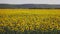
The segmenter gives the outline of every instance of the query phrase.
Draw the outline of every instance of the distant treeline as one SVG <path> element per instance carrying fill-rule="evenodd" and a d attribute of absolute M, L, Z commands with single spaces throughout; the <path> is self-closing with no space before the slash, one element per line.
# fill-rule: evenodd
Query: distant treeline
<path fill-rule="evenodd" d="M 25 9 L 23 8 L 28 9 L 60 9 L 60 5 L 55 5 L 43 4 L 0 4 L 0 8 L 3 9 L 8 8 L 9 9 L 13 9 L 11 8 L 15 9 L 18 8 L 19 9 L 20 8 Z"/>

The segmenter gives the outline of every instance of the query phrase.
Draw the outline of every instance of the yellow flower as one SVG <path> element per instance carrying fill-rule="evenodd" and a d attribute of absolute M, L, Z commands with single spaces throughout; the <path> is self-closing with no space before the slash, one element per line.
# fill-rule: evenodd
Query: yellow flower
<path fill-rule="evenodd" d="M 31 30 L 34 30 L 34 27 L 32 26 L 31 25 L 29 29 Z"/>
<path fill-rule="evenodd" d="M 5 32 L 5 30 L 4 29 L 0 29 L 0 32 Z"/>
<path fill-rule="evenodd" d="M 24 28 L 21 28 L 20 31 L 23 32 L 24 32 Z"/>
<path fill-rule="evenodd" d="M 19 29 L 15 27 L 16 28 L 11 28 L 11 30 L 18 31 Z"/>
<path fill-rule="evenodd" d="M 24 28 L 27 30 L 29 30 L 29 27 L 27 26 Z"/>

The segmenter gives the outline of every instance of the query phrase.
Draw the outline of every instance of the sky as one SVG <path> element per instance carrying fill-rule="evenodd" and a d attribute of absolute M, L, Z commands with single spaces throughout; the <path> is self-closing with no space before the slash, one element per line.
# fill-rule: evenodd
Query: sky
<path fill-rule="evenodd" d="M 60 0 L 0 0 L 0 4 L 60 4 Z"/>

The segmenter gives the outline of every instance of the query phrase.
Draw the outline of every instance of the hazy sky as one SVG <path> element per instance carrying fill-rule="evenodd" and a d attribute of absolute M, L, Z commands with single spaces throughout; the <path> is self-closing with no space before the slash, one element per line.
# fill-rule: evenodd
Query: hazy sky
<path fill-rule="evenodd" d="M 60 4 L 60 0 L 0 0 L 0 4 L 2 3 L 5 4 L 3 3 L 8 4 Z"/>

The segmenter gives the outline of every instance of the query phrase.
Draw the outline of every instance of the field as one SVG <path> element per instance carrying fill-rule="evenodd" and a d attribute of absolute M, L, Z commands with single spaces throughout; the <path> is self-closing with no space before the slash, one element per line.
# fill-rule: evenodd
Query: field
<path fill-rule="evenodd" d="M 0 34 L 60 34 L 60 10 L 58 9 L 0 9 Z"/>

